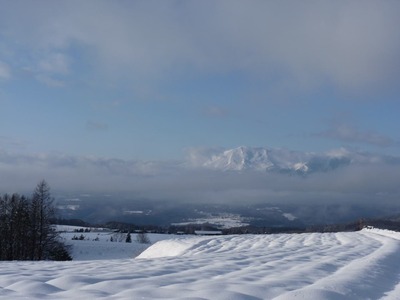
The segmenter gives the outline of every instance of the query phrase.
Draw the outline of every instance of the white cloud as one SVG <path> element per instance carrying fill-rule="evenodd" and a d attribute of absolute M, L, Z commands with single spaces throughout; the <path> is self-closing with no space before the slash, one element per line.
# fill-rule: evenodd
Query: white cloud
<path fill-rule="evenodd" d="M 57 79 L 47 75 L 43 74 L 39 74 L 34 77 L 38 80 L 38 81 L 50 87 L 60 88 L 66 86 L 66 82 L 63 80 Z"/>

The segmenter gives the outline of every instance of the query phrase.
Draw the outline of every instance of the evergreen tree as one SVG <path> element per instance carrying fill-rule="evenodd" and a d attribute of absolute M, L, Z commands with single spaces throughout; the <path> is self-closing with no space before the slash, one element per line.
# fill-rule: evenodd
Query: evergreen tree
<path fill-rule="evenodd" d="M 23 196 L 17 194 L 13 194 L 10 199 L 10 222 L 11 244 L 11 255 L 10 255 L 13 259 L 17 259 L 24 260 L 29 258 L 28 251 L 27 243 L 29 239 L 29 203 L 27 199 Z"/>
<path fill-rule="evenodd" d="M 50 259 L 57 260 L 70 260 L 68 248 L 61 241 L 58 235 L 51 225 L 51 221 L 54 216 L 54 211 L 53 200 L 50 196 L 50 190 L 46 182 L 42 181 L 38 185 L 35 190 L 31 199 L 16 194 L 10 195 L 6 194 L 0 197 L 0 260 L 25 260 L 29 259 L 34 260 Z"/>
<path fill-rule="evenodd" d="M 128 232 L 126 238 L 126 243 L 132 243 L 132 241 L 130 232 Z"/>

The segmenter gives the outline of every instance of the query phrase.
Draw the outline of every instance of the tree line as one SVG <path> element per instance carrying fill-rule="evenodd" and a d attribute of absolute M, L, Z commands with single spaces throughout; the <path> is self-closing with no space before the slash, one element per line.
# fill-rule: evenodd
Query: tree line
<path fill-rule="evenodd" d="M 49 186 L 43 179 L 36 187 L 31 197 L 27 197 L 19 194 L 5 194 L 0 197 L 0 260 L 71 260 L 68 247 L 61 241 L 58 234 L 53 227 L 51 222 L 55 217 L 55 209 L 51 195 Z"/>

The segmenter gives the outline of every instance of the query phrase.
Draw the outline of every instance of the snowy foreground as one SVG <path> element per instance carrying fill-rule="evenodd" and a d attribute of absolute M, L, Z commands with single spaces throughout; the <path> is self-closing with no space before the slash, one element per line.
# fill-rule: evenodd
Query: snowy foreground
<path fill-rule="evenodd" d="M 141 244 L 113 243 L 105 240 L 95 241 L 75 241 L 74 256 L 78 259 L 91 259 L 68 262 L 1 262 L 0 275 L 0 299 L 162 299 L 383 299 L 400 299 L 400 233 L 372 229 L 348 233 L 252 235 L 208 237 L 168 236 L 149 236 L 153 240 L 160 240 L 145 250 Z M 131 253 L 143 251 L 138 257 L 129 259 Z"/>

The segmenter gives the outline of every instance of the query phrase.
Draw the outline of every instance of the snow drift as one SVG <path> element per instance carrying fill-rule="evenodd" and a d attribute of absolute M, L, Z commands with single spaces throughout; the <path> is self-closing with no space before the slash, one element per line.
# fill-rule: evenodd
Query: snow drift
<path fill-rule="evenodd" d="M 169 236 L 172 240 L 163 240 L 151 246 L 135 259 L 92 260 L 65 262 L 3 262 L 0 273 L 0 299 L 192 299 L 327 299 L 331 300 L 344 299 L 400 299 L 400 233 L 372 230 L 364 230 L 360 232 L 228 236 L 210 237 L 185 237 Z"/>

